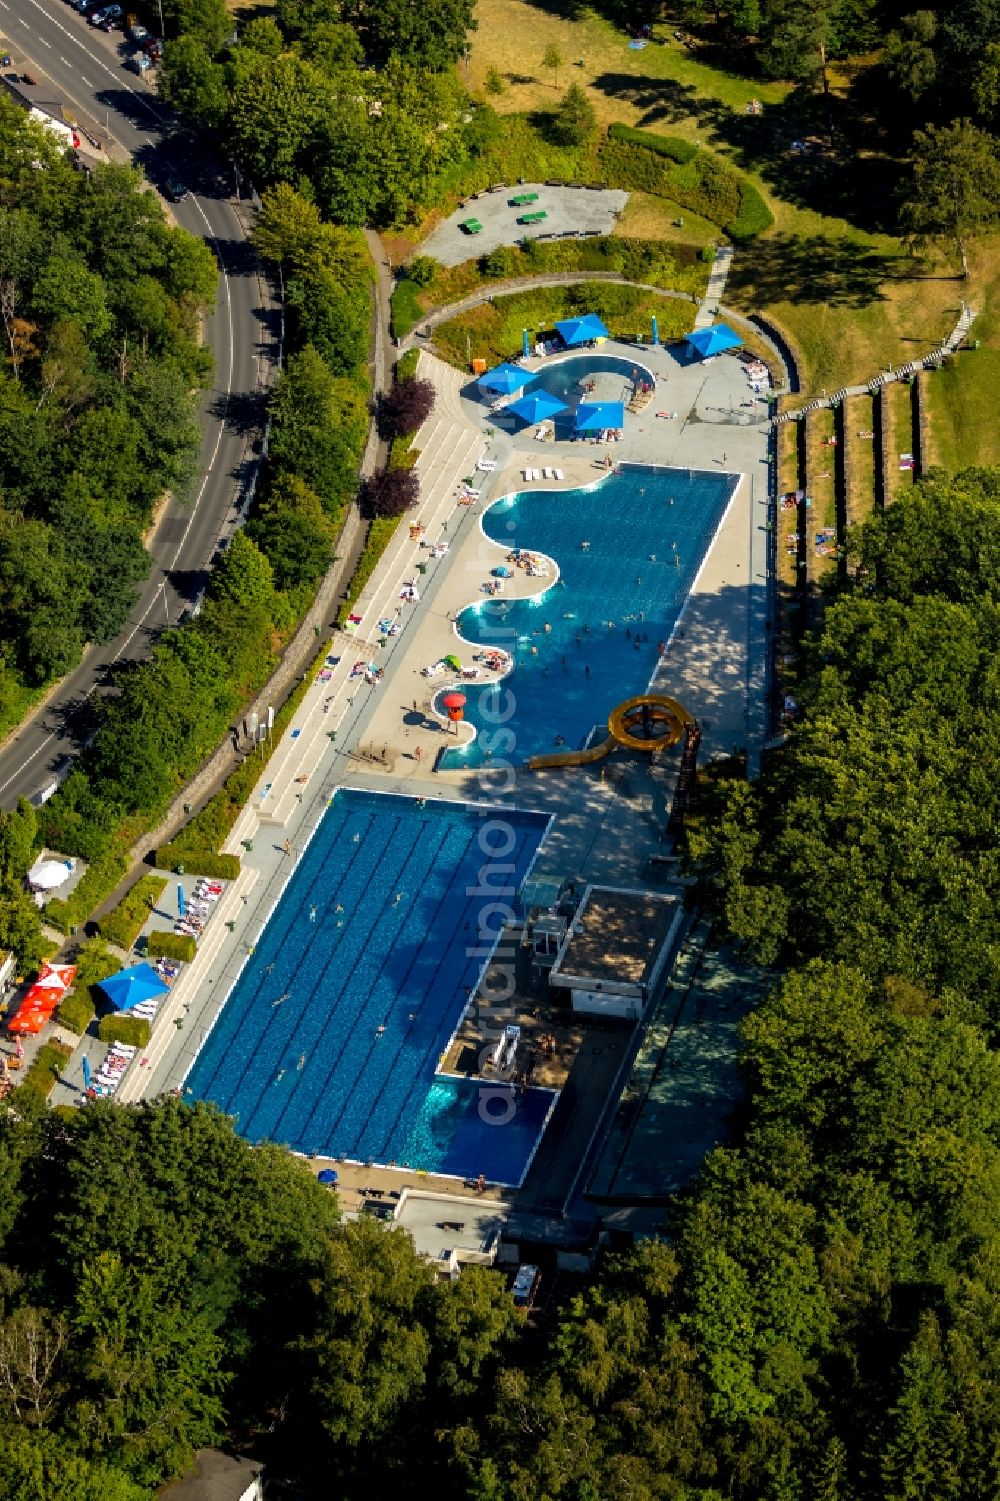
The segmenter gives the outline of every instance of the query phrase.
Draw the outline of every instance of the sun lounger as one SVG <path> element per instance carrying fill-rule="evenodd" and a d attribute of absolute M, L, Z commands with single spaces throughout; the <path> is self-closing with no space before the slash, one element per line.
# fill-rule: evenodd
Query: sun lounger
<path fill-rule="evenodd" d="M 553 477 L 558 481 L 562 481 L 564 478 L 564 473 L 561 469 L 557 468 L 553 470 Z"/>
<path fill-rule="evenodd" d="M 497 466 L 495 460 L 483 458 L 477 462 L 477 469 L 482 472 L 489 473 L 495 471 Z"/>
<path fill-rule="evenodd" d="M 555 477 L 552 469 L 546 466 L 543 470 L 543 476 L 545 480 L 550 480 Z"/>

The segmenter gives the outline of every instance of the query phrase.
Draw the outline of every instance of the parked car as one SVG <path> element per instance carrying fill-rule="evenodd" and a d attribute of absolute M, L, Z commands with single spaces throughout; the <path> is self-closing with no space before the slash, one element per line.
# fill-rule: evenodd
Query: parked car
<path fill-rule="evenodd" d="M 144 47 L 147 41 L 151 39 L 151 34 L 145 26 L 134 21 L 128 28 L 127 33 L 128 39 L 134 44 L 138 46 Z"/>
<path fill-rule="evenodd" d="M 182 201 L 188 196 L 189 188 L 178 178 L 172 176 L 166 179 L 164 186 L 164 192 L 171 201 L 177 203 Z"/>
<path fill-rule="evenodd" d="M 110 30 L 121 21 L 124 13 L 122 7 L 116 3 L 102 7 L 90 15 L 90 24 L 103 29 Z"/>
<path fill-rule="evenodd" d="M 159 61 L 162 56 L 163 46 L 162 39 L 150 35 L 142 44 L 145 51 L 150 58 L 154 63 Z"/>
<path fill-rule="evenodd" d="M 138 52 L 129 57 L 125 63 L 125 67 L 136 74 L 140 76 L 152 68 L 152 64 L 150 59 L 144 52 Z"/>

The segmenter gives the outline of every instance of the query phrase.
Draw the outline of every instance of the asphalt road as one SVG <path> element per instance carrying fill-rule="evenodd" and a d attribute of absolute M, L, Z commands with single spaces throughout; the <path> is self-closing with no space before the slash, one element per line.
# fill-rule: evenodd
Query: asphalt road
<path fill-rule="evenodd" d="M 155 83 L 127 72 L 122 65 L 130 49 L 120 32 L 99 32 L 61 0 L 0 0 L 0 28 L 17 71 L 29 73 L 39 84 L 50 84 L 82 126 L 100 139 L 115 159 L 133 158 L 155 187 L 175 175 L 191 189 L 187 199 L 170 207 L 178 224 L 208 242 L 220 266 L 218 301 L 204 331 L 216 357 L 214 383 L 202 402 L 200 472 L 186 503 L 169 503 L 150 546 L 153 567 L 128 623 L 115 641 L 90 651 L 82 665 L 66 678 L 41 712 L 0 750 L 0 807 L 12 807 L 20 796 L 35 797 L 92 727 L 87 704 L 113 665 L 146 656 L 159 633 L 199 598 L 215 548 L 238 524 L 256 476 L 264 414 L 263 387 L 278 349 L 279 313 L 269 309 L 266 286 L 235 207 L 236 182 L 156 96 Z"/>

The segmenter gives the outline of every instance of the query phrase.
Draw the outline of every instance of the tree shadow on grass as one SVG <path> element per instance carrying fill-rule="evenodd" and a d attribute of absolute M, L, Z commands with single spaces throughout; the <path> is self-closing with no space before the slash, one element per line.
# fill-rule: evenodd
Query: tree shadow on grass
<path fill-rule="evenodd" d="M 725 151 L 736 167 L 759 174 L 777 197 L 796 207 L 840 218 L 865 232 L 892 232 L 895 227 L 895 199 L 900 167 L 889 156 L 872 153 L 872 141 L 849 101 L 837 98 L 827 101 L 807 87 L 794 90 L 782 102 L 768 106 L 762 115 L 745 115 L 677 80 L 609 72 L 596 77 L 593 85 L 609 98 L 624 101 L 638 111 L 640 128 L 667 130 L 681 122 L 692 122 L 703 132 L 702 143 Z"/>
<path fill-rule="evenodd" d="M 744 255 L 734 257 L 726 296 L 736 305 L 751 301 L 759 306 L 775 302 L 818 303 L 844 308 L 862 308 L 883 299 L 882 284 L 899 273 L 899 258 L 851 240 L 818 234 L 805 237 L 779 233 L 759 241 Z"/>

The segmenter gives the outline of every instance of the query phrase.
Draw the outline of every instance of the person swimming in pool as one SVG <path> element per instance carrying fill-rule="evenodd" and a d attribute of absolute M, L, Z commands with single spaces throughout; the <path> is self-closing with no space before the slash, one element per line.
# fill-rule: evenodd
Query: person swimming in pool
<path fill-rule="evenodd" d="M 297 1071 L 301 1071 L 305 1066 L 307 1060 L 307 1056 L 304 1052 L 299 1058 L 297 1062 Z"/>
<path fill-rule="evenodd" d="M 310 906 L 309 919 L 311 922 L 315 923 L 317 915 L 318 907 L 314 904 Z"/>
<path fill-rule="evenodd" d="M 286 991 L 272 1002 L 272 1008 L 276 1007 L 280 1005 L 290 998 L 291 992 Z"/>

